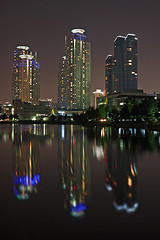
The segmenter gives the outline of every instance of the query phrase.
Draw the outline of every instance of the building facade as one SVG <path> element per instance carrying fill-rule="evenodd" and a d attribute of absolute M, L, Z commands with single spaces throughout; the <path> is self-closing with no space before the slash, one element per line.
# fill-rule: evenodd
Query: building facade
<path fill-rule="evenodd" d="M 106 93 L 100 90 L 102 89 L 96 89 L 93 93 L 93 106 L 96 110 L 97 106 L 97 97 L 104 96 L 105 94 Z"/>
<path fill-rule="evenodd" d="M 65 108 L 66 104 L 66 79 L 65 81 L 66 77 L 65 79 L 66 70 L 65 72 L 66 62 L 66 56 L 63 56 L 62 59 L 59 64 L 58 75 L 58 106 L 62 107 L 60 108 Z"/>
<path fill-rule="evenodd" d="M 81 29 L 73 29 L 70 35 L 65 37 L 65 54 L 60 62 L 58 74 L 58 100 L 59 108 L 70 110 L 78 110 L 87 109 L 90 105 L 90 95 L 91 73 L 91 44 L 86 41 L 86 37 L 84 34 L 85 30 Z"/>
<path fill-rule="evenodd" d="M 127 34 L 127 36 L 126 37 L 122 36 L 117 36 L 115 40 L 114 41 L 114 55 L 108 55 L 105 62 L 106 85 L 106 94 L 116 93 L 120 92 L 124 92 L 128 90 L 129 89 L 137 89 L 138 82 L 137 81 L 138 77 L 137 70 L 137 39 L 135 35 L 136 34 Z"/>
<path fill-rule="evenodd" d="M 3 104 L 2 109 L 3 114 L 6 114 L 8 118 L 9 118 L 9 117 L 12 113 L 12 104 L 8 102 L 5 102 L 5 104 Z"/>
<path fill-rule="evenodd" d="M 15 50 L 14 49 L 14 54 L 12 72 L 12 101 L 18 99 L 19 99 L 23 102 L 25 102 L 33 104 L 38 104 L 38 100 L 40 97 L 40 65 L 37 59 L 37 53 L 35 52 L 31 52 L 28 46 L 17 46 Z"/>
<path fill-rule="evenodd" d="M 145 100 L 146 99 L 154 99 L 156 96 L 153 94 L 147 94 L 142 91 L 144 90 L 138 90 L 131 89 L 125 92 L 121 92 L 117 93 L 109 94 L 105 96 L 103 96 L 97 97 L 97 106 L 99 107 L 101 105 L 107 105 L 111 107 L 116 107 L 119 111 L 122 107 L 122 106 L 126 104 L 126 101 L 130 100 L 133 101 L 138 104 Z"/>
<path fill-rule="evenodd" d="M 108 55 L 105 61 L 105 80 L 106 94 L 112 93 L 113 91 L 113 78 L 114 80 L 113 73 L 113 57 L 112 55 Z"/>
<path fill-rule="evenodd" d="M 24 102 L 23 102 L 19 99 L 13 101 L 14 110 L 14 114 L 18 115 L 20 120 L 40 120 L 47 117 L 47 118 L 51 115 L 52 111 L 51 107 L 40 103 L 38 105 L 34 105 L 30 103 Z"/>

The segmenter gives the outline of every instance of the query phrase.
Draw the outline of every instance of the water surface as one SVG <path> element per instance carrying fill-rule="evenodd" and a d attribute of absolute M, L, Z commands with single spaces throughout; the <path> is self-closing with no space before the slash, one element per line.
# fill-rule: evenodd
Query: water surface
<path fill-rule="evenodd" d="M 148 239 L 154 239 L 159 231 L 160 201 L 160 134 L 156 131 L 146 131 L 143 129 L 117 129 L 96 127 L 94 128 L 87 128 L 80 126 L 65 126 L 47 125 L 0 125 L 0 150 L 1 154 L 0 165 L 0 183 L 1 187 L 0 198 L 0 226 L 1 234 L 5 235 L 5 239 L 101 239 Z"/>

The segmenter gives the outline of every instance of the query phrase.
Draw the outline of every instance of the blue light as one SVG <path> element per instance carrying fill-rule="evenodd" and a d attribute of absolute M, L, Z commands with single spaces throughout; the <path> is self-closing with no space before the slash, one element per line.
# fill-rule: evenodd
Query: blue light
<path fill-rule="evenodd" d="M 15 68 L 18 67 L 16 66 L 27 67 L 27 60 L 24 59 L 22 62 L 17 60 L 18 61 L 14 61 L 14 66 Z M 40 65 L 37 61 L 33 60 L 29 61 L 32 62 L 31 66 L 32 66 L 36 69 L 40 69 Z"/>
<path fill-rule="evenodd" d="M 75 33 L 77 34 L 73 34 L 73 39 L 76 39 L 81 41 L 85 41 L 86 36 L 84 35 L 79 34 Z"/>
<path fill-rule="evenodd" d="M 72 205 L 71 210 L 73 212 L 78 212 L 86 210 L 86 205 L 84 203 L 80 203 L 75 206 Z"/>
<path fill-rule="evenodd" d="M 16 188 L 14 186 L 14 192 L 16 196 L 18 196 L 18 192 Z"/>
<path fill-rule="evenodd" d="M 37 185 L 40 181 L 40 176 L 39 174 L 35 174 L 32 179 L 30 176 L 27 178 L 26 176 L 20 177 L 22 176 L 13 176 L 13 181 L 15 185 L 20 185 L 20 184 L 24 186 L 33 185 L 31 186 Z M 27 179 L 28 179 L 28 183 L 27 184 Z"/>

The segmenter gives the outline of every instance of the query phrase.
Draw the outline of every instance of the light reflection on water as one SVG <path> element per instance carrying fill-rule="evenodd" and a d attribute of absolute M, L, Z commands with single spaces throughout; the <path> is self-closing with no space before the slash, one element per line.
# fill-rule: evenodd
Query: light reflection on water
<path fill-rule="evenodd" d="M 79 217 L 84 215 L 86 210 L 89 197 L 90 187 L 90 147 L 88 138 L 84 135 L 86 134 L 84 127 L 78 129 L 71 126 L 66 128 L 63 124 L 61 127 L 62 133 L 61 137 L 59 137 L 57 142 L 58 144 L 58 160 L 60 164 L 61 171 L 62 187 L 64 189 L 65 193 L 64 205 L 70 212 L 72 216 Z"/>
<path fill-rule="evenodd" d="M 159 152 L 160 148 L 160 135 L 158 131 L 148 131 L 144 129 L 124 129 L 122 128 L 116 129 L 100 127 L 94 128 L 88 128 L 74 125 L 68 126 L 62 125 L 58 126 L 44 125 L 0 125 L 0 144 L 4 143 L 11 143 L 11 156 L 13 177 L 12 180 L 12 190 L 14 198 L 20 203 L 22 199 L 32 205 L 36 198 L 37 204 L 41 203 L 44 190 L 42 186 L 46 180 L 47 184 L 45 188 L 49 186 L 49 190 L 54 196 L 54 201 L 59 202 L 61 210 L 61 216 L 57 209 L 53 210 L 61 220 L 67 213 L 67 217 L 83 219 L 87 227 L 89 223 L 93 227 L 100 209 L 104 209 L 104 214 L 108 214 L 109 218 L 112 219 L 115 213 L 123 213 L 120 217 L 124 218 L 124 214 L 133 216 L 137 212 L 142 210 L 143 202 L 139 201 L 139 178 L 141 174 L 141 168 L 139 171 L 139 159 L 143 158 L 143 154 L 149 151 L 150 153 Z M 57 164 L 57 169 L 51 169 L 46 165 L 46 174 L 43 175 L 44 170 L 39 167 L 45 163 L 46 159 L 39 157 L 43 155 L 43 150 L 47 155 L 50 150 L 58 157 L 54 160 Z M 55 194 L 51 187 L 53 184 L 48 177 L 47 173 L 53 172 L 54 176 L 57 172 L 61 180 L 56 182 L 56 186 L 61 195 Z M 107 206 L 102 204 L 98 193 L 108 201 Z M 118 232 L 113 233 L 114 226 L 110 225 L 111 234 L 118 234 Z M 89 231 L 95 232 L 95 237 L 98 230 L 89 228 Z M 103 234 L 105 234 L 106 228 L 101 228 Z M 86 228 L 81 231 L 86 235 Z M 66 227 L 64 234 L 70 230 Z M 45 212 L 46 220 L 49 213 Z M 55 226 L 60 223 L 53 222 Z M 48 159 L 52 159 L 51 153 Z M 93 202 L 99 204 L 96 207 Z M 95 210 L 98 212 L 93 216 Z M 100 193 L 98 189 L 103 189 Z M 136 224 L 136 214 L 134 224 Z M 46 222 L 51 221 L 49 218 Z M 50 204 L 50 208 L 54 207 Z M 3 149 L 1 150 L 3 156 Z"/>

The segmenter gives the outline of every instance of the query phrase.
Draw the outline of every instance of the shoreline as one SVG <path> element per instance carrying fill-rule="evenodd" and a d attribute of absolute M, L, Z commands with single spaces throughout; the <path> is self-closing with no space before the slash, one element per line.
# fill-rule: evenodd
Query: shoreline
<path fill-rule="evenodd" d="M 6 121 L 0 122 L 0 126 L 1 124 L 4 125 L 8 124 L 10 125 L 14 124 L 19 125 L 39 124 L 58 125 L 80 125 L 88 127 L 94 127 L 98 126 L 103 127 L 124 128 L 141 128 L 149 130 L 160 130 L 160 122 L 146 122 L 148 121 L 141 122 L 137 122 L 125 121 L 121 122 L 115 121 L 113 122 L 109 121 L 103 122 L 97 121 L 79 122 L 81 121 L 62 121 L 64 120 L 58 121 L 39 121 L 25 120 L 23 121 L 16 121 L 18 122 Z"/>

